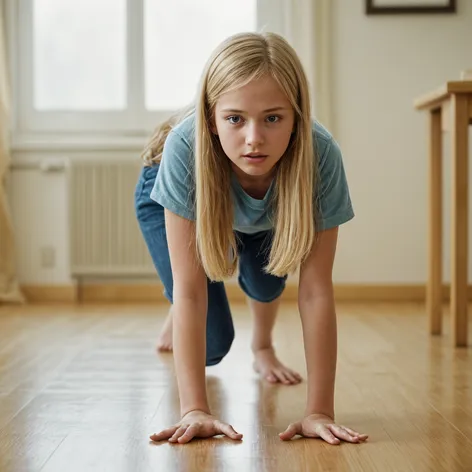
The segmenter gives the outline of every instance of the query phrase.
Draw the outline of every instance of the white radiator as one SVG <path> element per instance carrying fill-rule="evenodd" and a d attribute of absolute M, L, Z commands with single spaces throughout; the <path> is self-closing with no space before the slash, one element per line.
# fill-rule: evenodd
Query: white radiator
<path fill-rule="evenodd" d="M 138 161 L 118 161 L 114 160 L 94 161 L 82 160 L 71 160 L 68 170 L 69 185 L 70 247 L 71 275 L 77 277 L 95 276 L 126 277 L 155 275 L 155 271 L 136 219 L 134 205 L 134 191 L 142 164 Z"/>

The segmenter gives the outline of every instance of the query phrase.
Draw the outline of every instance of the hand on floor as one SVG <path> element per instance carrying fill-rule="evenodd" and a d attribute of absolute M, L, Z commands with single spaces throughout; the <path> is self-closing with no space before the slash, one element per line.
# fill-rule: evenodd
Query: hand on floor
<path fill-rule="evenodd" d="M 353 443 L 360 443 L 366 441 L 368 435 L 359 433 L 351 429 L 341 425 L 337 425 L 332 419 L 325 415 L 317 414 L 306 416 L 306 417 L 299 422 L 290 424 L 286 430 L 278 435 L 283 440 L 291 440 L 296 434 L 309 438 L 320 438 L 331 444 L 335 445 L 340 444 L 341 440 Z"/>
<path fill-rule="evenodd" d="M 225 435 L 234 440 L 240 440 L 243 435 L 236 432 L 231 425 L 222 422 L 213 416 L 203 411 L 195 410 L 185 415 L 179 423 L 158 433 L 152 434 L 149 438 L 153 441 L 169 440 L 169 442 L 182 444 L 190 441 L 194 438 L 209 438 L 218 435 Z"/>

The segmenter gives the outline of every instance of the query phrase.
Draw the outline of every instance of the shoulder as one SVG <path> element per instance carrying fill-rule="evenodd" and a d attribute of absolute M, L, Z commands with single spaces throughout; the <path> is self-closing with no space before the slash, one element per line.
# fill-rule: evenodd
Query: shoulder
<path fill-rule="evenodd" d="M 187 171 L 191 168 L 191 164 L 193 160 L 194 144 L 194 123 L 193 116 L 190 116 L 179 123 L 171 129 L 165 140 L 161 162 L 161 166 L 164 168 L 170 167 L 169 168 L 185 170 Z"/>
<path fill-rule="evenodd" d="M 333 153 L 340 154 L 340 149 L 338 144 L 329 130 L 317 120 L 312 120 L 312 129 L 313 143 L 315 154 L 320 162 L 321 165 L 325 160 L 328 154 Z"/>
<path fill-rule="evenodd" d="M 329 130 L 327 130 L 320 122 L 313 122 L 313 135 L 317 182 L 314 193 L 317 203 L 318 215 L 318 230 L 324 230 L 338 226 L 352 219 L 354 215 L 346 173 L 344 167 L 342 152 L 337 142 Z"/>
<path fill-rule="evenodd" d="M 152 191 L 150 197 L 159 204 L 177 214 L 187 219 L 195 220 L 195 215 L 193 205 L 193 198 L 194 184 L 192 159 L 193 149 L 193 144 L 191 138 L 191 127 L 186 119 L 172 129 L 169 133 L 165 141 L 162 157 Z"/>
<path fill-rule="evenodd" d="M 179 141 L 185 145 L 188 149 L 193 150 L 195 141 L 195 114 L 191 114 L 175 126 L 174 126 L 169 134 L 168 139 L 170 141 Z"/>

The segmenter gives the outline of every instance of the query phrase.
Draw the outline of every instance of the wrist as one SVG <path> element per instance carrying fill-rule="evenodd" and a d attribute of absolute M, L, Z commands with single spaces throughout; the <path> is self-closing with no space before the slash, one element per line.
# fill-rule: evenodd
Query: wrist
<path fill-rule="evenodd" d="M 305 412 L 306 416 L 311 415 L 324 415 L 334 420 L 335 413 L 334 390 L 333 388 L 325 389 L 320 389 L 310 388 L 311 384 L 309 383 L 306 402 L 305 407 Z"/>
<path fill-rule="evenodd" d="M 207 413 L 205 414 L 211 415 L 211 413 L 210 409 L 208 405 L 204 406 L 200 406 L 184 408 L 181 408 L 181 419 L 190 413 L 197 412 Z"/>
<path fill-rule="evenodd" d="M 328 417 L 329 418 L 334 422 L 335 420 L 335 416 L 334 412 L 329 410 L 313 409 L 306 409 L 305 412 L 305 417 L 310 416 Z"/>

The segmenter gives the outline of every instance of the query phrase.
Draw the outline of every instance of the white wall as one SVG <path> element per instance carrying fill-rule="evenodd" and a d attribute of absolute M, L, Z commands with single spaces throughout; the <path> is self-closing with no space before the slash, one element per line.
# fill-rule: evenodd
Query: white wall
<path fill-rule="evenodd" d="M 427 116 L 412 109 L 412 102 L 415 97 L 437 87 L 447 80 L 459 79 L 460 70 L 472 68 L 472 1 L 459 1 L 458 15 L 376 17 L 364 15 L 364 0 L 333 0 L 333 132 L 342 146 L 356 215 L 355 219 L 341 229 L 334 279 L 339 283 L 424 283 L 426 276 L 427 200 Z M 69 284 L 68 234 L 65 174 L 61 173 L 41 173 L 36 170 L 15 169 L 12 174 L 10 190 L 12 210 L 18 244 L 19 276 L 23 284 Z M 56 247 L 56 267 L 51 269 L 40 268 L 40 248 L 49 245 Z M 52 153 L 22 152 L 13 155 L 16 162 L 46 157 Z M 445 244 L 449 245 L 449 184 L 446 180 L 444 189 L 447 212 L 445 222 Z M 444 256 L 447 281 L 449 279 L 449 249 L 447 245 Z M 134 152 L 126 152 L 129 157 L 134 159 Z M 449 165 L 444 168 L 449 177 Z"/>
<path fill-rule="evenodd" d="M 66 284 L 71 282 L 69 275 L 67 207 L 66 192 L 66 181 L 64 173 L 42 173 L 35 169 L 27 170 L 14 169 L 9 183 L 11 211 L 16 233 L 19 279 L 22 284 L 39 284 L 43 285 L 58 284 Z M 46 246 L 55 247 L 55 268 L 42 268 L 41 263 L 41 248 Z M 42 159 L 50 154 L 33 153 L 30 158 Z"/>
<path fill-rule="evenodd" d="M 428 170 L 427 115 L 413 109 L 412 102 L 417 96 L 436 88 L 449 80 L 460 80 L 460 71 L 472 68 L 472 1 L 458 0 L 458 15 L 365 16 L 364 11 L 364 0 L 334 0 L 333 5 L 333 62 L 334 132 L 343 149 L 354 205 L 357 216 L 342 232 L 336 271 L 338 279 L 345 282 L 392 283 L 422 283 L 426 280 L 427 256 L 427 174 Z M 444 200 L 446 213 L 444 224 L 444 261 L 445 279 L 449 282 L 449 191 L 449 138 L 445 135 L 445 167 Z"/>

